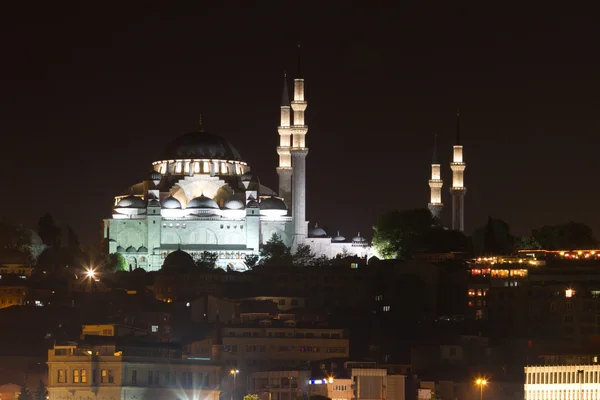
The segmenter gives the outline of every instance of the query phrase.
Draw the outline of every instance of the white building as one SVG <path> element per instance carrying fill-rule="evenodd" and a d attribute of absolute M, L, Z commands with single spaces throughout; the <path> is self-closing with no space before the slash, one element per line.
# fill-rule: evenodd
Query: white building
<path fill-rule="evenodd" d="M 366 258 L 370 253 L 369 243 L 359 234 L 350 241 L 338 234 L 333 238 L 317 226 L 309 230 L 306 218 L 306 156 L 308 152 L 305 141 L 308 129 L 304 122 L 304 115 L 307 105 L 304 96 L 304 79 L 299 75 L 294 81 L 293 101 L 289 101 L 286 81 L 284 85 L 279 132 L 281 145 L 276 148 L 279 155 L 279 193 L 261 184 L 235 147 L 224 138 L 204 131 L 200 121 L 200 129 L 177 138 L 167 145 L 163 153 L 153 162 L 147 179 L 132 186 L 129 193 L 115 197 L 112 217 L 104 220 L 104 235 L 110 253 L 121 253 L 131 268 L 140 267 L 150 271 L 160 269 L 167 254 L 179 248 L 195 257 L 205 251 L 218 254 L 217 266 L 245 270 L 244 258 L 245 254 L 258 254 L 260 246 L 276 234 L 289 246 L 296 247 L 300 244 L 309 244 L 314 253 L 332 258 L 339 254 L 356 255 Z"/>
<path fill-rule="evenodd" d="M 596 364 L 589 364 L 585 365 L 557 365 L 529 366 L 525 367 L 525 383 L 524 388 L 525 400 L 600 400 L 600 365 Z"/>
<path fill-rule="evenodd" d="M 56 345 L 48 351 L 48 399 L 54 400 L 99 399 L 112 400 L 195 399 L 218 400 L 220 395 L 219 385 L 220 379 L 220 367 L 215 365 L 207 365 L 201 362 L 183 359 L 175 350 L 150 344 L 143 346 L 118 346 L 114 344 L 90 345 L 71 344 L 63 346 Z"/>

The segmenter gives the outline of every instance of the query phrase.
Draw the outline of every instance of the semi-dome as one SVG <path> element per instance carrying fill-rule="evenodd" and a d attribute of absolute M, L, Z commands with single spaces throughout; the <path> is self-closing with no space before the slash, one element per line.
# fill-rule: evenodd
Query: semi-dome
<path fill-rule="evenodd" d="M 229 199 L 231 200 L 227 200 L 224 204 L 224 208 L 226 209 L 233 210 L 240 210 L 244 208 L 244 205 L 242 201 L 235 199 Z"/>
<path fill-rule="evenodd" d="M 116 208 L 146 208 L 146 204 L 143 199 L 137 196 L 133 195 L 129 195 L 121 199 L 117 204 Z"/>
<path fill-rule="evenodd" d="M 175 197 L 171 196 L 169 196 L 163 201 L 162 206 L 163 208 L 168 209 L 181 209 L 182 207 L 180 202 Z"/>
<path fill-rule="evenodd" d="M 260 203 L 260 209 L 263 210 L 287 210 L 287 206 L 285 205 L 284 201 L 278 198 L 274 197 L 264 198 Z"/>
<path fill-rule="evenodd" d="M 187 204 L 186 209 L 219 209 L 219 207 L 217 203 L 212 199 L 203 195 L 201 195 L 201 196 L 194 198 Z"/>
<path fill-rule="evenodd" d="M 174 251 L 168 255 L 165 259 L 163 263 L 162 268 L 178 267 L 191 267 L 195 266 L 194 260 L 190 254 L 180 249 Z"/>
<path fill-rule="evenodd" d="M 185 134 L 177 138 L 170 143 L 163 154 L 162 160 L 200 159 L 217 159 L 233 161 L 243 161 L 238 151 L 232 144 L 222 137 L 208 132 L 199 131 Z"/>
<path fill-rule="evenodd" d="M 320 237 L 328 237 L 327 232 L 323 229 L 318 226 L 318 224 L 315 224 L 315 226 L 313 228 L 309 229 L 308 234 L 309 237 L 317 238 Z"/>

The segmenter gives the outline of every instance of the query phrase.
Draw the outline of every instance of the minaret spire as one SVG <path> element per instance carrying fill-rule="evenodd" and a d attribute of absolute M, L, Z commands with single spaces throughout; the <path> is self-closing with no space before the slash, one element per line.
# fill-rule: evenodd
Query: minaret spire
<path fill-rule="evenodd" d="M 199 117 L 199 128 L 198 126 L 199 132 L 204 132 L 202 116 L 202 114 L 200 114 Z"/>
<path fill-rule="evenodd" d="M 297 78 L 302 78 L 301 51 L 301 45 L 299 40 L 297 43 Z"/>
<path fill-rule="evenodd" d="M 456 134 L 456 142 L 453 148 L 453 158 L 450 166 L 453 174 L 452 185 L 450 189 L 452 197 L 452 230 L 464 231 L 464 198 L 467 190 L 464 184 L 464 172 L 466 168 L 463 158 L 463 147 L 460 140 L 459 112 L 457 109 Z"/>
<path fill-rule="evenodd" d="M 459 111 L 457 108 L 456 119 L 456 145 L 460 145 L 460 116 Z"/>
<path fill-rule="evenodd" d="M 303 244 L 307 236 L 306 205 L 306 158 L 308 151 L 305 141 L 308 128 L 305 123 L 305 111 L 307 107 L 307 103 L 305 100 L 304 80 L 302 74 L 300 59 L 300 44 L 298 41 L 298 66 L 297 75 L 294 81 L 294 96 L 291 105 L 293 112 L 293 124 L 292 129 L 293 137 L 293 141 L 291 150 L 293 174 L 292 203 L 292 217 L 294 228 L 292 246 L 295 250 L 299 244 Z"/>
<path fill-rule="evenodd" d="M 443 186 L 443 181 L 441 178 L 441 165 L 439 164 L 437 152 L 437 134 L 434 134 L 434 140 L 432 160 L 431 171 L 431 179 L 429 180 L 430 194 L 430 201 L 428 205 L 428 208 L 434 217 L 440 219 L 443 206 L 441 195 L 441 190 Z"/>
<path fill-rule="evenodd" d="M 290 126 L 291 118 L 291 110 L 288 90 L 287 75 L 284 70 L 284 79 L 282 93 L 282 97 L 280 109 L 280 123 L 278 130 L 280 138 L 279 145 L 276 150 L 279 156 L 279 165 L 276 169 L 279 177 L 279 190 L 278 195 L 283 199 L 290 213 L 292 209 L 292 159 L 290 150 L 291 148 L 291 139 L 292 131 Z"/>

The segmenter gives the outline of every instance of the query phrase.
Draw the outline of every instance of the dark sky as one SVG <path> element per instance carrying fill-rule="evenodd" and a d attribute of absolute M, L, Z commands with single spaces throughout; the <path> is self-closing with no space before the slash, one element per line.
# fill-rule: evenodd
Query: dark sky
<path fill-rule="evenodd" d="M 283 70 L 295 71 L 295 41 L 303 41 L 308 133 L 307 140 L 308 219 L 350 237 L 359 230 L 369 236 L 376 217 L 387 210 L 423 207 L 428 203 L 432 133 L 438 132 L 444 184 L 445 222 L 449 224 L 451 173 L 448 165 L 455 128 L 455 109 L 461 109 L 461 135 L 466 151 L 466 232 L 484 223 L 488 214 L 506 220 L 517 235 L 541 225 L 572 220 L 587 222 L 600 235 L 596 157 L 600 134 L 599 29 L 592 10 L 520 4 L 493 9 L 473 2 L 401 2 L 393 8 L 354 8 L 347 5 L 312 7 L 310 2 L 244 2 L 248 7 L 228 2 L 156 2 L 157 6 L 82 2 L 77 6 L 55 2 L 16 2 L 2 7 L 1 61 L 0 154 L 4 167 L 1 209 L 5 215 L 32 226 L 45 211 L 73 226 L 85 243 L 99 240 L 101 219 L 110 215 L 112 197 L 143 178 L 169 141 L 196 128 L 199 114 L 203 113 L 206 130 L 229 138 L 266 185 L 276 188 L 277 130 Z"/>

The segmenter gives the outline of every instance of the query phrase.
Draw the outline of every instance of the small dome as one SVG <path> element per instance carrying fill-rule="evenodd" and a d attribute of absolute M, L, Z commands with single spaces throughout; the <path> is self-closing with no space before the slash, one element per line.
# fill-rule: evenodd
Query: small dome
<path fill-rule="evenodd" d="M 365 237 L 360 236 L 360 231 L 357 236 L 352 239 L 352 244 L 354 245 L 367 246 L 367 241 Z"/>
<path fill-rule="evenodd" d="M 148 249 L 144 246 L 140 246 L 137 251 L 143 253 L 148 252 Z"/>
<path fill-rule="evenodd" d="M 318 226 L 318 224 L 314 224 L 316 225 L 308 231 L 308 236 L 311 237 L 317 238 L 320 237 L 328 237 L 327 232 Z"/>
<path fill-rule="evenodd" d="M 126 252 L 137 252 L 137 249 L 135 247 L 131 246 L 129 246 L 126 250 Z"/>
<path fill-rule="evenodd" d="M 190 254 L 180 249 L 174 251 L 168 255 L 165 259 L 163 263 L 162 268 L 178 267 L 191 267 L 195 266 L 194 260 Z"/>
<path fill-rule="evenodd" d="M 234 210 L 239 210 L 244 209 L 244 205 L 242 201 L 235 199 L 230 199 L 225 202 L 224 207 L 225 209 Z"/>
<path fill-rule="evenodd" d="M 336 236 L 332 239 L 332 242 L 343 242 L 347 239 L 346 238 L 340 235 L 339 231 L 338 231 Z"/>
<path fill-rule="evenodd" d="M 217 203 L 212 199 L 203 195 L 200 196 L 193 199 L 187 204 L 186 209 L 219 209 L 219 207 Z"/>
<path fill-rule="evenodd" d="M 284 201 L 278 198 L 274 197 L 268 197 L 270 198 L 263 199 L 260 203 L 260 209 L 263 210 L 287 210 L 287 206 L 285 205 Z"/>
<path fill-rule="evenodd" d="M 125 252 L 125 249 L 121 246 L 117 246 L 117 252 Z"/>
<path fill-rule="evenodd" d="M 121 199 L 118 203 L 116 207 L 119 208 L 146 208 L 146 204 L 143 199 L 137 196 L 133 195 L 129 195 Z"/>
<path fill-rule="evenodd" d="M 163 201 L 162 206 L 163 208 L 168 209 L 180 209 L 182 208 L 181 203 L 177 199 L 172 196 L 169 196 Z"/>

